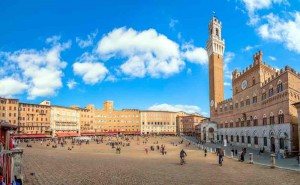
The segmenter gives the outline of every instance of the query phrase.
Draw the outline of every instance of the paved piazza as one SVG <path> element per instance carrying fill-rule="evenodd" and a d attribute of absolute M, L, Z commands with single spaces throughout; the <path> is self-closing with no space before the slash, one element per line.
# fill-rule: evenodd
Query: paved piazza
<path fill-rule="evenodd" d="M 64 147 L 59 146 L 55 149 L 47 147 L 45 143 L 41 146 L 40 142 L 32 143 L 33 148 L 27 148 L 24 143 L 20 145 L 24 150 L 23 160 L 24 166 L 25 184 L 30 185 L 67 185 L 116 184 L 156 184 L 223 184 L 299 184 L 300 180 L 300 176 L 298 172 L 278 169 L 271 169 L 268 167 L 248 164 L 225 158 L 222 168 L 217 163 L 217 156 L 214 154 L 210 154 L 205 158 L 202 150 L 199 150 L 193 146 L 186 147 L 186 140 L 183 145 L 173 146 L 171 142 L 179 142 L 181 138 L 173 137 L 161 138 L 157 137 L 148 139 L 149 152 L 146 156 L 144 149 L 143 141 L 140 137 L 140 145 L 137 145 L 136 138 L 131 141 L 131 146 L 122 147 L 121 154 L 116 154 L 114 149 L 105 143 L 101 144 L 92 141 L 89 145 L 76 146 L 72 151 L 66 150 L 70 144 Z M 155 151 L 150 151 L 150 146 L 154 141 L 158 141 L 159 145 L 166 144 L 167 155 L 161 155 L 155 147 Z M 183 147 L 187 153 L 187 164 L 181 166 L 179 163 L 179 152 Z"/>

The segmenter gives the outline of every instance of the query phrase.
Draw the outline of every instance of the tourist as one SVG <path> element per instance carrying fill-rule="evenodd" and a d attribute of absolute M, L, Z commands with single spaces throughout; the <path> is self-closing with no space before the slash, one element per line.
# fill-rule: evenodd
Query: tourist
<path fill-rule="evenodd" d="M 223 149 L 221 147 L 218 152 L 219 154 L 219 165 L 222 166 L 223 159 L 224 153 Z"/>
<path fill-rule="evenodd" d="M 207 155 L 207 148 L 205 148 L 204 152 L 205 154 L 205 158 Z"/>
<path fill-rule="evenodd" d="M 145 150 L 146 154 L 148 154 L 148 150 L 147 146 L 145 146 Z"/>
<path fill-rule="evenodd" d="M 235 149 L 235 156 L 237 156 L 238 152 L 237 153 L 237 149 Z"/>
<path fill-rule="evenodd" d="M 185 163 L 185 159 L 184 161 L 185 156 L 187 156 L 186 152 L 182 149 L 180 152 L 181 165 Z"/>

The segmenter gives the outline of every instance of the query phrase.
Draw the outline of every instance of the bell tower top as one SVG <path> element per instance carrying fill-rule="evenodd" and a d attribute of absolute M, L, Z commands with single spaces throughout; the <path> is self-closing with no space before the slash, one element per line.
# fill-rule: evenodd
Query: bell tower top
<path fill-rule="evenodd" d="M 209 36 L 209 38 L 206 45 L 207 51 L 209 56 L 214 53 L 223 56 L 225 48 L 225 42 L 223 38 L 222 40 L 222 23 L 215 17 L 217 16 L 213 16 L 208 26 Z"/>

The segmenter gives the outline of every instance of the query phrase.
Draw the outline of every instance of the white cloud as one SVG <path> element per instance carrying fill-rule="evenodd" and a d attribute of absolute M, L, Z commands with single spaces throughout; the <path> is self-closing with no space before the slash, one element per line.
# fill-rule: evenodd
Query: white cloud
<path fill-rule="evenodd" d="M 227 82 L 224 82 L 224 86 L 231 86 L 231 83 Z"/>
<path fill-rule="evenodd" d="M 61 36 L 59 35 L 55 35 L 46 39 L 46 43 L 50 44 L 49 43 L 57 44 L 58 42 L 61 38 Z"/>
<path fill-rule="evenodd" d="M 291 14 L 293 19 L 285 20 L 272 13 L 269 14 L 263 17 L 267 22 L 259 27 L 257 30 L 258 33 L 263 39 L 270 40 L 283 43 L 285 47 L 289 50 L 294 51 L 300 54 L 300 12 L 296 12 Z"/>
<path fill-rule="evenodd" d="M 165 104 L 156 104 L 152 106 L 151 106 L 147 109 L 152 110 L 167 111 L 171 111 L 175 112 L 182 111 L 189 113 L 193 113 L 198 112 L 202 109 L 200 107 L 193 105 L 172 105 L 164 103 Z"/>
<path fill-rule="evenodd" d="M 68 81 L 67 84 L 68 88 L 71 89 L 73 89 L 78 83 L 74 80 L 72 79 Z"/>
<path fill-rule="evenodd" d="M 203 65 L 207 65 L 208 63 L 208 57 L 207 53 L 205 49 L 200 47 L 196 47 L 190 44 L 185 44 L 181 47 L 183 48 L 183 53 L 182 51 L 183 58 L 184 58 L 188 61 L 192 63 L 200 64 Z"/>
<path fill-rule="evenodd" d="M 104 65 L 103 63 L 87 61 L 78 61 L 73 64 L 73 71 L 75 75 L 81 76 L 86 84 L 93 85 L 97 83 L 102 82 L 107 74 L 108 74 L 108 70 Z"/>
<path fill-rule="evenodd" d="M 224 74 L 225 78 L 230 79 L 232 79 L 232 75 L 231 70 L 229 70 L 228 64 L 230 63 L 235 56 L 235 53 L 231 52 L 225 52 L 224 59 Z"/>
<path fill-rule="evenodd" d="M 105 81 L 114 82 L 118 81 L 118 79 L 113 75 L 108 75 L 105 80 Z"/>
<path fill-rule="evenodd" d="M 184 68 L 185 64 L 180 55 L 179 47 L 177 43 L 170 40 L 164 35 L 157 33 L 155 29 L 151 29 L 139 32 L 131 28 L 128 29 L 124 27 L 121 28 L 115 29 L 103 37 L 99 42 L 96 51 L 104 60 L 108 60 L 112 58 L 119 58 L 126 59 L 125 63 L 121 65 L 120 70 L 125 74 L 132 77 L 143 77 L 147 75 L 157 78 L 162 77 L 168 77 L 174 74 L 178 73 Z M 137 71 L 136 66 L 141 71 Z"/>
<path fill-rule="evenodd" d="M 5 75 L 0 76 L 3 80 L 9 76 L 20 79 L 19 82 L 26 85 L 27 94 L 29 99 L 34 99 L 37 97 L 41 97 L 54 96 L 58 89 L 62 87 L 62 80 L 63 72 L 62 70 L 66 67 L 67 63 L 61 60 L 60 53 L 71 46 L 71 42 L 63 43 L 58 43 L 59 36 L 54 36 L 46 40 L 47 43 L 52 43 L 52 47 L 49 49 L 36 50 L 34 49 L 24 49 L 20 50 L 10 53 L 8 52 L 4 54 L 2 52 L 2 57 L 0 57 L 2 63 L 10 63 L 14 67 L 7 66 Z M 13 83 L 16 85 L 18 83 Z"/>
<path fill-rule="evenodd" d="M 249 45 L 242 49 L 242 52 L 245 52 L 250 51 L 260 46 L 261 45 L 257 45 L 251 46 Z"/>
<path fill-rule="evenodd" d="M 205 112 L 201 112 L 201 115 L 208 117 L 209 115 L 209 113 Z"/>
<path fill-rule="evenodd" d="M 143 58 L 138 57 L 140 56 L 134 56 L 130 58 L 125 63 L 120 66 L 121 70 L 126 74 L 130 76 L 137 77 L 144 77 L 146 73 L 145 62 L 144 64 L 145 57 Z"/>
<path fill-rule="evenodd" d="M 4 77 L 6 78 L 0 79 L 0 86 L 1 88 L 0 92 L 0 96 L 7 97 L 11 97 L 17 94 L 25 93 L 23 92 L 28 89 L 28 85 L 15 79 L 8 77 Z"/>
<path fill-rule="evenodd" d="M 273 4 L 288 4 L 288 1 L 286 0 L 240 0 L 245 4 L 245 8 L 247 9 L 249 17 L 250 18 L 249 23 L 250 25 L 254 25 L 257 24 L 260 19 L 259 15 L 256 13 L 258 10 L 267 9 L 271 8 Z"/>
<path fill-rule="evenodd" d="M 84 48 L 90 46 L 94 45 L 93 44 L 93 42 L 98 33 L 98 30 L 95 30 L 97 31 L 91 33 L 87 35 L 87 39 L 85 40 L 81 39 L 78 37 L 76 37 L 76 41 L 78 45 L 80 48 Z"/>
<path fill-rule="evenodd" d="M 276 57 L 272 56 L 269 56 L 268 58 L 273 61 L 276 61 L 277 60 Z"/>
<path fill-rule="evenodd" d="M 174 29 L 176 24 L 180 22 L 179 21 L 174 19 L 171 19 L 170 24 L 169 22 L 169 27 L 173 29 Z"/>

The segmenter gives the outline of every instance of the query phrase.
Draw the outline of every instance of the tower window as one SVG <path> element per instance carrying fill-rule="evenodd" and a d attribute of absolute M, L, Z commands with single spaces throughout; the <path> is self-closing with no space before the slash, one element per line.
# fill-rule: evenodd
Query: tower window
<path fill-rule="evenodd" d="M 217 27 L 216 30 L 216 36 L 219 37 L 219 31 Z"/>

